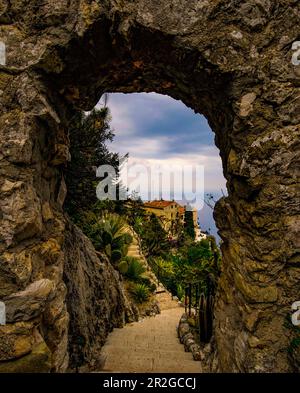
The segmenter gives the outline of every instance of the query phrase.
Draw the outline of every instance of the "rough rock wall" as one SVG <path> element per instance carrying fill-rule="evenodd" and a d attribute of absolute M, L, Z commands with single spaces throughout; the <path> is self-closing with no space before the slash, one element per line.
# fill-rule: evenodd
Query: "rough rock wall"
<path fill-rule="evenodd" d="M 63 279 L 65 228 L 62 207 L 66 191 L 63 175 L 64 162 L 69 159 L 68 144 L 68 124 L 71 120 L 73 108 L 91 109 L 104 91 L 138 92 L 155 91 L 180 99 L 195 110 L 205 115 L 216 135 L 216 143 L 220 150 L 229 195 L 217 204 L 215 215 L 223 242 L 222 248 L 224 265 L 217 302 L 215 325 L 218 369 L 224 371 L 296 371 L 296 358 L 291 359 L 288 351 L 294 332 L 284 324 L 292 303 L 299 299 L 300 288 L 299 245 L 299 127 L 300 120 L 299 67 L 291 63 L 293 42 L 299 40 L 300 4 L 295 0 L 185 0 L 92 1 L 86 0 L 52 1 L 0 0 L 0 38 L 6 45 L 6 65 L 0 68 L 0 181 L 1 199 L 0 254 L 0 299 L 8 303 L 8 325 L 1 328 L 0 351 L 2 361 L 8 361 L 12 371 L 19 364 L 26 368 L 48 367 L 51 352 L 53 370 L 64 370 L 68 361 L 66 334 L 69 325 L 65 297 L 65 284 Z M 45 360 L 36 362 L 40 355 Z"/>
<path fill-rule="evenodd" d="M 70 368 L 78 368 L 88 365 L 89 369 L 99 367 L 101 360 L 99 356 L 100 350 L 109 332 L 115 327 L 122 327 L 125 322 L 132 322 L 138 319 L 138 314 L 127 298 L 118 273 L 104 256 L 100 259 L 97 255 L 92 244 L 77 227 L 68 222 L 64 248 L 65 256 L 64 279 L 67 289 L 66 302 L 70 318 L 69 331 L 69 342 Z"/>
<path fill-rule="evenodd" d="M 65 255 L 62 250 L 65 223 L 60 209 L 65 195 L 64 182 L 58 161 L 55 161 L 55 145 L 60 137 L 51 132 L 51 121 L 57 122 L 47 104 L 27 72 L 15 72 L 2 69 L 0 74 L 1 84 L 1 170 L 1 196 L 0 263 L 1 299 L 6 305 L 8 326 L 1 327 L 0 366 L 1 371 L 33 371 L 64 370 L 68 364 L 67 342 L 68 318 L 65 301 L 65 285 L 62 279 Z"/>

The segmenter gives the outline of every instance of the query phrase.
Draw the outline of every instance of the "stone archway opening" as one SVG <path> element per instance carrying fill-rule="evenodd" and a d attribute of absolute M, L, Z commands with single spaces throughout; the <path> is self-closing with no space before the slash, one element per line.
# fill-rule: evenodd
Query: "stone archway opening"
<path fill-rule="evenodd" d="M 255 250 L 247 251 L 245 245 L 253 243 L 250 226 L 246 222 L 247 211 L 259 196 L 262 184 L 249 184 L 249 170 L 239 171 L 245 152 L 243 143 L 244 137 L 242 131 L 245 126 L 245 119 L 253 110 L 253 103 L 256 97 L 256 89 L 252 89 L 253 81 L 246 87 L 242 81 L 240 85 L 233 85 L 235 74 L 228 71 L 222 71 L 194 50 L 181 45 L 174 37 L 136 24 L 122 32 L 113 30 L 115 26 L 105 19 L 96 22 L 83 38 L 70 43 L 64 54 L 63 61 L 66 65 L 65 70 L 51 82 L 66 100 L 68 110 L 72 106 L 86 110 L 94 106 L 104 92 L 120 92 L 124 93 L 137 92 L 154 92 L 167 95 L 180 100 L 197 113 L 205 115 L 215 135 L 215 141 L 222 158 L 224 173 L 227 180 L 229 196 L 221 200 L 215 211 L 215 217 L 223 242 L 222 248 L 224 264 L 219 301 L 216 316 L 219 320 L 216 335 L 217 346 L 222 348 L 219 358 L 223 368 L 229 370 L 247 369 L 255 365 L 244 366 L 244 362 L 252 362 L 248 358 L 255 352 L 248 343 L 249 334 L 241 328 L 241 318 L 248 316 L 248 311 L 240 311 L 250 301 L 256 303 L 274 302 L 278 295 L 276 287 L 266 288 L 249 284 L 244 282 L 245 270 L 237 268 L 239 258 L 255 264 Z M 235 298 L 236 285 L 240 286 L 238 292 L 243 291 L 243 295 L 237 294 L 238 301 L 228 301 L 229 297 Z M 249 312 L 250 318 L 255 318 L 257 311 L 256 307 Z M 225 339 L 222 332 L 225 328 L 227 334 Z M 249 234 L 244 239 L 243 231 Z M 233 95 L 238 94 L 238 102 Z M 241 355 L 243 359 L 236 361 Z"/>
<path fill-rule="evenodd" d="M 137 170 L 135 184 L 128 183 L 126 187 L 122 179 L 122 186 L 128 188 L 128 198 L 136 188 L 140 189 L 139 195 L 144 202 L 162 199 L 170 201 L 174 199 L 182 206 L 190 202 L 197 212 L 202 232 L 196 230 L 195 239 L 205 238 L 210 234 L 216 237 L 218 233 L 209 231 L 214 225 L 212 206 L 203 212 L 205 194 L 210 191 L 215 194 L 225 188 L 219 151 L 214 145 L 214 136 L 204 117 L 196 114 L 180 101 L 154 93 L 145 93 L 129 94 L 105 94 L 95 108 L 101 110 L 97 119 L 101 119 L 100 113 L 106 113 L 107 108 L 112 116 L 111 126 L 116 136 L 108 150 L 121 155 L 129 154 L 129 170 L 131 174 Z M 94 149 L 99 148 L 95 138 L 94 129 L 82 127 L 75 121 L 75 125 L 69 129 L 71 161 L 67 167 L 66 176 L 68 193 L 64 209 L 86 234 L 90 236 L 97 248 L 94 235 L 88 230 L 89 225 L 84 218 L 87 214 L 91 215 L 96 211 L 99 217 L 99 202 L 96 197 L 96 191 L 92 184 L 101 182 L 96 177 L 95 167 L 101 163 L 107 165 L 110 160 L 107 156 L 105 161 L 95 154 L 90 159 L 91 140 L 94 140 Z M 158 278 L 174 296 L 182 297 L 186 286 L 179 284 L 179 276 L 170 283 L 167 277 L 161 278 L 156 268 L 155 260 L 162 252 L 162 248 L 154 253 L 146 251 L 140 260 L 141 247 L 139 253 L 131 250 L 130 256 L 135 256 L 143 263 L 144 255 L 147 255 L 148 264 L 158 276 L 154 279 L 156 286 Z M 149 246 L 149 236 L 146 240 L 141 227 L 137 228 L 133 214 L 127 210 L 127 204 L 124 200 L 122 208 L 119 203 L 101 204 L 102 208 L 126 217 L 126 221 L 136 230 L 140 229 L 141 241 Z M 183 234 L 178 238 L 179 231 L 183 231 L 183 223 L 179 223 L 175 220 L 172 227 L 165 226 L 172 249 L 166 260 L 171 261 L 176 246 L 183 253 Z M 194 192 L 190 179 L 190 168 L 196 169 L 199 174 Z M 67 294 L 68 308 L 71 314 L 77 302 Z M 71 319 L 69 333 L 72 338 L 76 330 L 74 318 Z M 162 172 L 163 183 L 161 189 L 156 176 L 159 167 Z M 74 364 L 74 348 L 75 344 L 71 338 L 71 360 Z M 85 114 L 85 121 L 95 119 L 96 113 Z M 186 171 L 184 185 L 180 180 L 183 170 Z M 213 268 L 217 277 L 220 269 L 216 263 Z M 160 302 L 158 293 L 150 297 Z M 171 183 L 172 175 L 177 178 L 173 187 Z M 142 217 L 140 206 L 135 216 Z M 78 154 L 78 146 L 82 147 L 83 155 Z M 202 226 L 204 218 L 210 224 Z M 67 273 L 67 283 L 70 288 L 70 280 Z M 86 173 L 89 167 L 92 174 Z M 169 304 L 174 308 L 174 302 Z M 99 135 L 103 134 L 98 128 Z M 170 296 L 166 292 L 165 297 Z M 87 177 L 83 178 L 84 173 Z"/>
<path fill-rule="evenodd" d="M 119 154 L 124 158 L 128 153 L 129 159 L 129 164 L 141 165 L 148 175 L 144 176 L 139 171 L 136 178 L 132 177 L 129 185 L 128 195 L 135 191 L 145 201 L 158 199 L 175 200 L 185 205 L 189 202 L 197 209 L 200 221 L 201 230 L 216 237 L 218 243 L 220 239 L 218 235 L 213 216 L 214 205 L 219 198 L 226 195 L 226 182 L 223 175 L 222 162 L 214 141 L 214 134 L 210 128 L 205 117 L 197 114 L 181 102 L 168 96 L 155 93 L 114 93 L 103 95 L 94 109 L 98 110 L 108 108 L 111 129 L 114 133 L 114 140 L 108 143 L 108 149 L 113 153 Z M 199 172 L 197 185 L 194 176 L 186 174 L 185 182 L 181 178 L 177 170 L 187 170 L 192 167 Z M 161 182 L 156 177 L 156 171 L 159 167 L 163 172 Z M 194 182 L 195 190 L 192 185 L 192 177 Z"/>
<path fill-rule="evenodd" d="M 119 52 L 119 48 L 125 45 L 120 36 L 113 40 L 111 45 L 107 51 L 107 69 L 99 72 L 98 67 L 103 60 L 92 58 L 79 51 L 90 51 L 86 45 L 94 40 L 88 37 L 79 44 L 71 44 L 70 54 L 65 55 L 69 62 L 71 69 L 75 64 L 74 54 L 81 59 L 88 59 L 93 64 L 77 64 L 82 71 L 74 68 L 69 75 L 62 75 L 61 80 L 56 77 L 52 83 L 56 84 L 58 90 L 64 93 L 67 103 L 67 109 L 71 108 L 70 101 L 75 109 L 90 110 L 95 105 L 104 92 L 114 93 L 119 92 L 125 93 L 140 92 L 154 92 L 166 95 L 180 100 L 197 113 L 202 113 L 206 115 L 213 111 L 209 117 L 213 128 L 217 123 L 221 132 L 226 134 L 226 129 L 229 125 L 231 114 L 229 110 L 227 121 L 225 112 L 226 102 L 224 94 L 226 90 L 225 86 L 230 86 L 230 76 L 226 74 L 219 81 L 213 70 L 200 64 L 202 60 L 190 50 L 185 54 L 181 48 L 174 48 L 173 59 L 169 59 L 167 64 L 165 64 L 166 59 L 161 58 L 163 53 L 171 54 L 169 48 L 173 45 L 168 37 L 152 35 L 142 30 L 134 31 L 132 39 L 136 48 L 124 52 L 120 58 L 114 54 Z M 103 48 L 102 42 L 96 41 L 96 48 L 92 50 L 100 55 Z M 87 75 L 86 70 L 96 70 L 94 74 Z M 103 84 L 101 73 L 107 75 L 104 79 L 108 82 Z M 191 92 L 189 86 L 194 84 L 195 88 Z M 90 35 L 98 34 L 98 28 Z M 196 69 L 194 77 L 191 73 L 192 69 Z M 113 59 L 108 58 L 113 51 Z M 215 87 L 216 91 L 210 86 L 211 82 Z M 145 43 L 148 48 L 144 54 Z M 179 63 L 174 67 L 173 61 Z M 151 54 L 155 52 L 155 59 Z M 155 45 L 160 45 L 154 50 Z M 119 43 L 115 42 L 120 39 Z"/>
<path fill-rule="evenodd" d="M 83 1 L 54 6 L 46 1 L 37 14 L 30 4 L 24 12 L 9 3 L 1 11 L 6 27 L 3 31 L 7 48 L 6 65 L 1 68 L 2 109 L 1 124 L 1 166 L 3 174 L 1 180 L 3 223 L 1 230 L 1 299 L 6 303 L 8 320 L 13 330 L 3 330 L 2 335 L 14 342 L 18 339 L 18 323 L 25 322 L 24 333 L 28 340 L 28 352 L 5 355 L 0 369 L 22 371 L 22 366 L 34 372 L 37 357 L 41 356 L 43 370 L 65 371 L 68 364 L 68 319 L 76 319 L 82 312 L 85 320 L 80 328 L 88 332 L 89 342 L 82 342 L 88 359 L 91 347 L 102 344 L 93 339 L 99 330 L 107 331 L 122 322 L 122 309 L 125 305 L 116 277 L 106 264 L 98 261 L 89 245 L 85 244 L 77 230 L 66 221 L 62 207 L 67 190 L 64 179 L 64 164 L 69 159 L 68 144 L 68 127 L 76 110 L 90 110 L 104 92 L 158 92 L 179 99 L 196 112 L 204 114 L 216 136 L 216 144 L 220 150 L 229 196 L 220 200 L 214 212 L 222 240 L 223 268 L 215 316 L 215 330 L 217 371 L 292 371 L 299 368 L 299 353 L 288 351 L 294 332 L 284 323 L 299 292 L 299 261 L 297 251 L 297 136 L 299 132 L 299 84 L 290 60 L 289 44 L 297 38 L 297 5 L 265 2 L 223 3 L 192 2 L 157 4 L 153 2 L 125 2 L 121 6 L 109 1 L 102 7 L 97 2 Z M 72 284 L 69 296 L 81 301 L 73 314 L 66 311 L 66 291 L 63 274 L 67 262 Z M 104 315 L 102 323 L 89 324 L 90 305 L 97 299 L 102 299 L 96 306 Z M 96 267 L 100 285 L 89 285 Z M 67 258 L 65 243 L 77 246 Z M 283 30 L 286 13 L 291 25 L 289 31 Z M 81 273 L 88 266 L 88 279 Z M 114 283 L 109 288 L 104 282 Z"/>

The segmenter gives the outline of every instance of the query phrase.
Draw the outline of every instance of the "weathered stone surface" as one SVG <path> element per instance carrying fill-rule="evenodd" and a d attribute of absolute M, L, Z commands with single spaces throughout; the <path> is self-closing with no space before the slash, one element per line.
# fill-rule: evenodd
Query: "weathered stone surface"
<path fill-rule="evenodd" d="M 45 373 L 50 371 L 51 367 L 51 353 L 45 342 L 41 342 L 36 345 L 29 354 L 18 359 L 12 361 L 0 362 L 0 373 Z"/>
<path fill-rule="evenodd" d="M 69 364 L 68 343 L 69 314 L 67 312 L 65 305 L 62 311 L 58 317 L 53 321 L 47 319 L 47 313 L 45 316 L 45 321 L 50 328 L 45 335 L 45 341 L 47 342 L 52 354 L 52 370 L 55 370 L 57 372 L 64 372 Z"/>
<path fill-rule="evenodd" d="M 275 286 L 261 287 L 253 285 L 249 285 L 243 278 L 242 275 L 237 272 L 235 274 L 235 282 L 236 286 L 241 292 L 250 302 L 259 303 L 263 303 L 270 302 L 268 303 L 276 302 L 278 298 L 278 291 Z"/>
<path fill-rule="evenodd" d="M 31 319 L 41 314 L 45 307 L 48 299 L 53 294 L 54 286 L 52 281 L 48 279 L 42 279 L 31 284 L 23 291 L 18 292 L 10 295 L 4 299 L 6 306 L 6 314 L 7 322 L 11 323 L 17 321 L 26 321 Z"/>
<path fill-rule="evenodd" d="M 216 1 L 143 0 L 131 1 L 61 1 L 47 0 L 41 3 L 12 0 L 0 3 L 0 37 L 6 45 L 7 65 L 0 70 L 0 212 L 0 253 L 5 256 L 0 263 L 0 299 L 22 290 L 31 282 L 46 278 L 56 283 L 56 302 L 47 312 L 50 321 L 43 326 L 43 333 L 57 360 L 53 370 L 66 368 L 66 315 L 60 315 L 63 299 L 60 287 L 66 251 L 53 251 L 51 244 L 42 256 L 40 251 L 49 239 L 55 239 L 60 248 L 67 238 L 69 244 L 76 245 L 70 236 L 70 227 L 66 228 L 62 211 L 66 192 L 62 170 L 68 157 L 68 125 L 77 108 L 90 110 L 104 92 L 155 92 L 170 95 L 206 116 L 216 136 L 227 181 L 228 195 L 216 205 L 215 216 L 222 240 L 223 268 L 216 303 L 214 349 L 212 368 L 221 371 L 254 372 L 299 371 L 299 360 L 288 356 L 287 350 L 293 337 L 283 321 L 290 315 L 290 305 L 299 299 L 300 288 L 299 271 L 299 89 L 300 67 L 292 64 L 292 43 L 299 39 L 300 4 L 295 1 L 220 0 Z M 105 311 L 100 336 L 104 337 L 112 319 L 117 323 L 126 306 L 108 305 L 107 292 L 115 301 L 120 290 L 117 277 L 106 275 L 106 263 L 100 274 L 102 307 L 96 301 L 99 288 L 91 278 L 94 258 L 78 252 L 77 246 L 72 250 L 77 256 L 82 254 L 81 276 L 79 282 L 74 265 L 66 274 L 70 314 L 71 338 L 77 330 L 72 295 L 81 309 L 79 330 L 87 340 L 84 356 L 89 360 L 93 345 L 91 336 L 83 326 L 95 304 Z M 40 307 L 35 317 L 40 321 L 47 309 Z M 259 346 L 253 345 L 254 339 L 245 339 L 248 334 L 257 338 Z M 22 358 L 35 367 L 30 354 Z M 24 271 L 18 259 L 24 251 Z M 52 323 L 57 324 L 56 335 L 51 336 Z M 105 278 L 112 280 L 109 288 L 103 283 Z M 84 307 L 79 299 L 86 299 Z M 83 275 L 84 266 L 89 266 Z"/>
<path fill-rule="evenodd" d="M 9 160 L 15 163 L 30 163 L 32 156 L 33 141 L 32 141 L 30 133 L 31 133 L 31 126 L 29 118 L 23 113 L 20 110 L 16 109 L 7 113 L 3 113 L 1 117 L 1 123 L 5 126 L 0 129 L 1 147 L 1 157 Z"/>
<path fill-rule="evenodd" d="M 0 326 L 0 362 L 18 358 L 25 355 L 31 351 L 33 343 L 33 335 L 32 337 L 33 329 L 33 324 L 28 322 L 18 322 L 12 325 L 8 324 L 4 326 Z"/>
<path fill-rule="evenodd" d="M 47 222 L 53 219 L 54 217 L 52 210 L 49 203 L 47 202 L 45 202 L 42 206 L 42 213 L 43 219 L 46 223 Z"/>
<path fill-rule="evenodd" d="M 35 248 L 35 253 L 42 259 L 46 266 L 47 265 L 59 264 L 62 257 L 64 256 L 62 252 L 61 247 L 58 241 L 54 238 L 49 238 L 48 240 L 44 242 L 39 244 L 40 245 Z"/>
<path fill-rule="evenodd" d="M 248 93 L 243 96 L 241 100 L 240 107 L 240 114 L 242 117 L 246 117 L 253 109 L 253 104 L 255 100 L 256 96 L 256 94 L 252 92 L 253 93 Z"/>
<path fill-rule="evenodd" d="M 20 287 L 24 287 L 29 281 L 31 275 L 32 269 L 32 261 L 30 253 L 24 250 L 19 253 L 5 252 L 0 256 L 0 297 L 6 296 L 16 291 Z"/>
<path fill-rule="evenodd" d="M 62 177 L 60 186 L 57 199 L 57 203 L 62 207 L 64 203 L 67 193 L 67 189 L 66 184 L 64 178 L 65 177 Z"/>
<path fill-rule="evenodd" d="M 65 264 L 64 277 L 67 287 L 67 295 L 66 299 L 68 311 L 70 316 L 69 337 L 70 367 L 79 367 L 97 362 L 97 358 L 108 334 L 114 327 L 122 327 L 125 322 L 136 320 L 138 316 L 132 308 L 130 301 L 126 298 L 124 290 L 120 281 L 119 273 L 114 269 L 103 255 L 101 259 L 97 255 L 90 241 L 80 230 L 69 222 L 64 248 L 66 259 Z"/>
<path fill-rule="evenodd" d="M 2 214 L 2 225 L 0 228 L 0 239 L 5 242 L 8 246 L 39 234 L 42 230 L 41 209 L 37 195 L 32 185 L 28 184 L 18 187 L 16 185 L 9 190 L 16 192 L 5 193 L 4 197 L 0 200 L 0 206 Z M 8 183 L 4 183 L 3 187 L 8 188 Z"/>

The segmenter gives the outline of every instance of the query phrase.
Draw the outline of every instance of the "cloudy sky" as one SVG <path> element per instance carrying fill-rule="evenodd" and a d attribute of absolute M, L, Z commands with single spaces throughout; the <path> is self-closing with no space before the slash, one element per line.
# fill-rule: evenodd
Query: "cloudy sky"
<path fill-rule="evenodd" d="M 178 178 L 176 170 L 185 166 L 186 170 L 190 168 L 200 168 L 197 187 L 197 196 L 195 205 L 199 210 L 199 214 L 201 226 L 204 230 L 211 228 L 212 233 L 216 233 L 212 215 L 212 210 L 203 204 L 203 197 L 205 193 L 213 193 L 217 200 L 221 193 L 221 189 L 226 190 L 225 181 L 223 177 L 221 162 L 218 149 L 214 146 L 214 135 L 203 116 L 197 115 L 180 101 L 175 100 L 169 97 L 152 93 L 118 94 L 109 94 L 108 108 L 110 108 L 112 117 L 112 127 L 116 134 L 113 143 L 109 146 L 110 150 L 124 154 L 129 153 L 130 165 L 134 163 L 148 167 L 175 168 L 175 178 Z M 142 192 L 146 190 L 148 184 L 145 179 L 148 176 L 140 176 Z M 192 190 L 191 185 L 195 186 L 195 182 L 185 186 Z M 202 188 L 202 180 L 203 180 L 204 190 Z M 203 178 L 201 173 L 201 167 L 203 172 Z"/>

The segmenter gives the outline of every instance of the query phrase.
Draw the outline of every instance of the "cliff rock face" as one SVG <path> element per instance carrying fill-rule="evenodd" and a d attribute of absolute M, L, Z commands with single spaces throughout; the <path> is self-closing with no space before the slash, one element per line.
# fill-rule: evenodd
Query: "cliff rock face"
<path fill-rule="evenodd" d="M 91 109 L 104 92 L 154 92 L 171 95 L 206 116 L 216 136 L 216 144 L 220 150 L 229 195 L 218 203 L 214 213 L 223 242 L 222 249 L 224 263 L 215 315 L 216 370 L 228 371 L 265 372 L 299 370 L 299 350 L 290 347 L 297 333 L 286 322 L 290 316 L 291 303 L 300 300 L 299 219 L 299 197 L 300 69 L 292 60 L 292 44 L 299 39 L 300 4 L 295 0 L 185 0 L 108 0 L 102 1 L 84 0 L 54 1 L 0 0 L 0 40 L 6 44 L 6 63 L 0 67 L 0 204 L 1 208 L 0 243 L 0 300 L 7 304 L 8 325 L 0 328 L 0 370 L 64 371 L 76 351 L 72 336 L 79 331 L 85 346 L 82 357 L 93 359 L 92 337 L 97 328 L 110 329 L 112 321 L 120 322 L 126 309 L 116 278 L 104 260 L 97 262 L 87 240 L 68 224 L 63 212 L 63 203 L 67 192 L 64 177 L 64 164 L 70 159 L 68 130 L 75 108 Z M 84 324 L 97 310 L 103 310 L 103 320 L 89 329 Z M 103 272 L 98 274 L 102 284 L 88 283 L 93 271 L 99 263 Z M 107 294 L 112 294 L 113 302 L 107 305 Z M 111 287 L 105 284 L 105 278 L 112 281 Z M 120 309 L 114 302 L 121 300 Z M 79 302 L 78 310 L 73 299 Z M 68 351 L 68 334 L 71 343 Z"/>
<path fill-rule="evenodd" d="M 96 254 L 92 244 L 77 227 L 68 222 L 68 230 L 66 234 L 64 249 L 66 257 L 64 268 L 64 279 L 67 288 L 66 300 L 70 320 L 69 327 L 69 351 L 71 368 L 78 368 L 85 365 L 97 368 L 101 360 L 99 356 L 100 350 L 109 332 L 115 327 L 122 327 L 125 322 L 134 322 L 138 317 L 137 311 L 133 309 L 125 294 L 119 274 L 110 264 L 104 256 L 100 259 Z"/>

